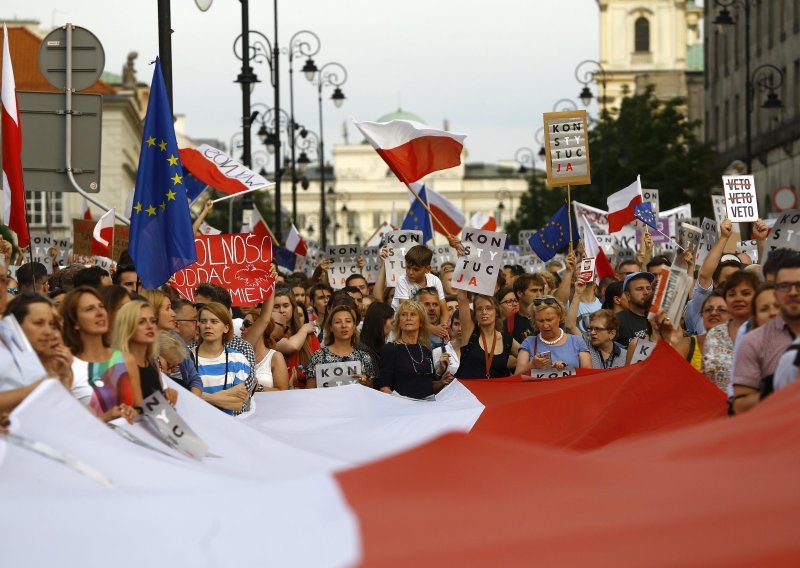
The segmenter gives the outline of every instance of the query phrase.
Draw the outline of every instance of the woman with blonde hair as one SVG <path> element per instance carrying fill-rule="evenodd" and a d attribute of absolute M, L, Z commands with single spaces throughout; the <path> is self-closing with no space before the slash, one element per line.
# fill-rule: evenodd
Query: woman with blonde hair
<path fill-rule="evenodd" d="M 563 304 L 552 295 L 545 295 L 533 300 L 529 309 L 530 316 L 539 334 L 525 339 L 519 349 L 515 374 L 524 374 L 536 370 L 549 369 L 562 370 L 568 367 L 575 368 L 591 368 L 591 357 L 586 344 L 581 337 L 566 333 L 562 327 L 566 312 Z"/>
<path fill-rule="evenodd" d="M 282 353 L 276 350 L 276 342 L 272 336 L 276 324 L 272 319 L 275 300 L 275 292 L 262 305 L 259 313 L 252 312 L 245 317 L 242 328 L 242 338 L 252 344 L 255 352 L 256 366 L 255 373 L 257 381 L 262 391 L 269 391 L 288 390 L 290 380 L 286 361 Z"/>
<path fill-rule="evenodd" d="M 318 384 L 324 384 L 316 375 L 317 365 L 358 361 L 361 365 L 361 373 L 352 375 L 361 385 L 372 387 L 377 370 L 372 356 L 365 350 L 358 348 L 359 334 L 357 330 L 357 314 L 353 308 L 345 304 L 339 304 L 328 311 L 323 327 L 325 334 L 325 345 L 314 353 L 308 365 L 307 371 L 308 379 L 307 388 L 316 388 Z"/>
<path fill-rule="evenodd" d="M 177 331 L 176 314 L 171 304 L 171 299 L 164 293 L 160 290 L 140 290 L 139 294 L 153 307 L 157 320 L 157 325 L 158 329 L 173 332 Z"/>
<path fill-rule="evenodd" d="M 80 286 L 65 296 L 61 308 L 64 344 L 69 348 L 74 357 L 72 365 L 73 379 L 72 391 L 74 396 L 89 406 L 103 420 L 107 422 L 119 417 L 132 421 L 138 414 L 133 407 L 141 406 L 142 396 L 138 367 L 132 354 L 111 348 L 106 339 L 109 328 L 107 311 L 97 290 L 89 286 Z"/>
<path fill-rule="evenodd" d="M 386 344 L 381 355 L 380 377 L 374 380 L 375 388 L 390 394 L 394 391 L 410 398 L 424 399 L 439 391 L 453 379 L 439 379 L 435 372 L 432 353 L 429 347 L 431 333 L 431 329 L 426 310 L 422 304 L 415 301 L 405 300 L 398 306 L 393 326 L 394 341 Z"/>
<path fill-rule="evenodd" d="M 156 340 L 156 354 L 153 360 L 160 373 L 168 376 L 179 368 L 182 362 L 189 356 L 189 352 L 186 346 L 180 338 L 169 332 L 163 330 L 158 332 Z"/>
<path fill-rule="evenodd" d="M 246 409 L 250 395 L 246 382 L 250 374 L 250 366 L 246 356 L 240 352 L 226 345 L 233 336 L 233 324 L 228 308 L 217 302 L 211 302 L 200 307 L 198 311 L 200 342 L 191 352 L 203 384 L 203 399 L 230 415 L 237 415 Z"/>
<path fill-rule="evenodd" d="M 140 300 L 135 300 L 126 304 L 118 311 L 112 331 L 112 347 L 126 354 L 132 355 L 138 368 L 142 393 L 142 397 L 146 398 L 158 391 L 162 391 L 173 406 L 177 400 L 177 392 L 173 389 L 164 389 L 159 373 L 154 363 L 154 359 L 157 353 L 156 338 L 157 319 L 152 306 L 147 302 Z"/>

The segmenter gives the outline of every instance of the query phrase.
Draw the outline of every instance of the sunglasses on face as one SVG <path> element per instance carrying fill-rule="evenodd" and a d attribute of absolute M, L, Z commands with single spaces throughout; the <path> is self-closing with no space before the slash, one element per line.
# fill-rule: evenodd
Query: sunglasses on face
<path fill-rule="evenodd" d="M 557 305 L 557 301 L 554 297 L 550 296 L 542 296 L 544 297 L 537 298 L 533 300 L 533 305 L 538 307 L 543 304 L 550 306 Z"/>

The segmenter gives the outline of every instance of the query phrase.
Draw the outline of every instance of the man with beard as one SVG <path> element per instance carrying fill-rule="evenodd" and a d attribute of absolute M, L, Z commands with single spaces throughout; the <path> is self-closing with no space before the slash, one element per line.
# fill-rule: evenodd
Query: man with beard
<path fill-rule="evenodd" d="M 627 348 L 631 338 L 648 338 L 651 331 L 647 316 L 654 294 L 652 286 L 655 276 L 648 272 L 637 272 L 626 277 L 623 283 L 623 291 L 628 301 L 629 308 L 617 314 L 619 322 L 619 331 L 617 341 Z"/>
<path fill-rule="evenodd" d="M 432 333 L 430 339 L 430 345 L 431 349 L 443 346 L 444 342 L 443 336 L 447 336 L 446 330 L 447 326 L 441 326 L 441 304 L 439 301 L 438 293 L 435 287 L 426 287 L 418 290 L 414 298 L 415 300 L 423 305 L 427 313 L 430 324 L 432 328 Z"/>

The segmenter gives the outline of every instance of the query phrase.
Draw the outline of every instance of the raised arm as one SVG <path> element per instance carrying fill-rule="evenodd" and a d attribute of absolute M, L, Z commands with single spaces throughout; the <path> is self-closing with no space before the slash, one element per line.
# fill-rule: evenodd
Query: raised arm
<path fill-rule="evenodd" d="M 716 268 L 719 263 L 732 232 L 732 222 L 728 219 L 724 219 L 720 225 L 720 232 L 719 237 L 705 258 L 700 268 L 698 279 L 698 284 L 703 288 L 709 288 L 713 283 L 713 275 Z"/>
<path fill-rule="evenodd" d="M 213 200 L 208 198 L 193 224 L 193 235 L 199 235 L 201 234 L 199 230 L 200 227 L 207 217 L 213 208 Z"/>
<path fill-rule="evenodd" d="M 388 246 L 383 246 L 380 251 L 381 263 L 379 271 L 373 290 L 373 296 L 380 301 L 383 299 L 386 287 L 386 282 L 385 261 L 388 256 Z"/>
<path fill-rule="evenodd" d="M 565 304 L 568 302 L 570 295 L 572 278 L 577 264 L 577 257 L 574 252 L 570 252 L 565 259 L 566 268 L 562 280 L 553 295 L 560 301 Z"/>
<path fill-rule="evenodd" d="M 769 228 L 763 220 L 759 219 L 754 223 L 753 230 L 753 235 L 757 242 L 757 249 L 758 263 L 763 265 L 766 253 L 766 239 L 769 232 Z"/>
<path fill-rule="evenodd" d="M 581 332 L 577 324 L 577 318 L 580 306 L 580 298 L 586 286 L 586 283 L 579 279 L 575 282 L 575 292 L 566 314 L 565 321 L 566 326 L 569 333 L 580 336 Z"/>
<path fill-rule="evenodd" d="M 462 343 L 466 344 L 474 331 L 474 325 L 469 305 L 469 301 L 467 293 L 465 290 L 458 290 L 457 292 L 459 316 L 462 328 Z"/>

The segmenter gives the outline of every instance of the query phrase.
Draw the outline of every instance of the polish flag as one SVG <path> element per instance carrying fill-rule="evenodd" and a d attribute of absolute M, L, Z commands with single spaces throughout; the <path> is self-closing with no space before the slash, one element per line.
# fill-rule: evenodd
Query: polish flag
<path fill-rule="evenodd" d="M 110 210 L 101 216 L 94 228 L 91 250 L 92 255 L 103 256 L 101 257 L 111 258 L 111 252 L 113 244 L 113 235 L 115 220 L 115 208 L 111 208 Z"/>
<path fill-rule="evenodd" d="M 482 212 L 476 212 L 472 217 L 469 224 L 471 227 L 483 230 L 492 231 L 496 231 L 497 225 L 495 218 Z"/>
<path fill-rule="evenodd" d="M 404 120 L 393 120 L 387 123 L 365 122 L 353 121 L 356 126 L 387 164 L 401 182 L 408 184 L 417 181 L 433 172 L 457 166 L 461 163 L 461 155 L 466 135 L 433 129 L 416 122 Z"/>
<path fill-rule="evenodd" d="M 252 214 L 251 225 L 246 232 L 250 232 L 260 236 L 269 236 L 271 239 L 273 244 L 279 244 L 279 243 L 256 207 L 254 208 Z"/>
<path fill-rule="evenodd" d="M 428 205 L 431 211 L 436 218 L 433 222 L 433 226 L 435 231 L 441 234 L 446 235 L 442 225 L 450 234 L 454 235 L 461 231 L 466 224 L 466 219 L 462 212 L 451 202 L 441 194 L 420 183 L 408 184 L 418 195 L 425 186 Z M 412 204 L 416 199 L 412 194 L 411 199 Z"/>
<path fill-rule="evenodd" d="M 626 225 L 635 220 L 634 211 L 634 205 L 640 205 L 642 202 L 642 191 L 640 177 L 637 175 L 636 181 L 627 187 L 609 196 L 607 199 L 608 208 L 609 234 L 620 231 Z"/>
<path fill-rule="evenodd" d="M 10 53 L 8 30 L 4 24 L 3 64 L 2 71 L 2 88 L 0 94 L 2 102 L 2 163 L 3 209 L 3 222 L 16 234 L 18 247 L 22 250 L 30 245 L 30 238 L 27 221 L 21 157 L 22 147 L 22 138 L 15 83 Z"/>
<path fill-rule="evenodd" d="M 308 251 L 307 246 L 304 240 L 297 229 L 293 223 L 285 242 L 285 247 L 299 256 L 306 256 Z"/>
<path fill-rule="evenodd" d="M 265 178 L 219 150 L 203 143 L 197 149 L 185 148 L 179 150 L 180 161 L 183 165 L 193 176 L 212 187 L 230 195 L 266 188 L 274 184 Z"/>
<path fill-rule="evenodd" d="M 207 223 L 208 222 L 203 221 L 198 229 L 201 234 L 206 235 L 217 235 L 222 233 L 220 230 L 215 228 Z"/>
<path fill-rule="evenodd" d="M 577 220 L 580 223 L 579 230 L 581 232 L 586 256 L 595 258 L 595 270 L 596 278 L 598 282 L 607 276 L 614 276 L 614 270 L 603 249 L 599 244 L 596 236 L 593 231 L 590 223 L 584 215 L 580 215 Z"/>
<path fill-rule="evenodd" d="M 83 208 L 82 218 L 85 220 L 91 220 L 92 218 L 91 210 L 87 199 L 83 197 L 83 203 L 82 210 Z"/>

